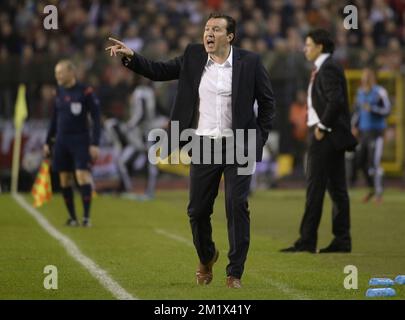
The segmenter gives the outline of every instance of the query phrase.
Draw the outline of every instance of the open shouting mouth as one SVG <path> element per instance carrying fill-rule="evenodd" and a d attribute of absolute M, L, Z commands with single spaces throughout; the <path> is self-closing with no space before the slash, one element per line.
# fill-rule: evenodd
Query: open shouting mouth
<path fill-rule="evenodd" d="M 206 45 L 209 49 L 213 49 L 215 46 L 215 42 L 214 38 L 210 38 L 212 37 L 206 39 Z"/>

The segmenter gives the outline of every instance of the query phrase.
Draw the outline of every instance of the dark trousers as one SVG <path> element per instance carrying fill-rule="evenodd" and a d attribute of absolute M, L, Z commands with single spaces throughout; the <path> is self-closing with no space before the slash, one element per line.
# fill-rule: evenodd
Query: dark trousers
<path fill-rule="evenodd" d="M 344 151 L 336 151 L 332 143 L 326 135 L 320 142 L 316 140 L 312 131 L 311 132 L 308 154 L 306 178 L 307 178 L 307 185 L 305 210 L 300 229 L 300 238 L 295 245 L 316 248 L 317 242 L 317 232 L 321 219 L 324 197 L 327 188 L 333 202 L 332 213 L 332 231 L 334 235 L 333 243 L 344 245 L 351 246 L 350 225 L 350 206 L 345 175 L 345 162 Z"/>
<path fill-rule="evenodd" d="M 215 251 L 215 245 L 212 239 L 211 215 L 213 211 L 214 202 L 218 193 L 219 184 L 223 173 L 225 185 L 225 203 L 227 222 L 229 246 L 228 256 L 229 260 L 226 270 L 227 275 L 239 278 L 242 276 L 250 242 L 250 222 L 248 204 L 248 196 L 251 179 L 251 175 L 238 175 L 237 171 L 238 165 L 234 164 L 192 164 L 190 168 L 190 189 L 188 211 L 194 244 L 201 263 L 206 264 L 213 258 Z"/>
<path fill-rule="evenodd" d="M 361 132 L 360 138 L 360 142 L 356 157 L 357 159 L 356 167 L 362 170 L 366 180 L 367 184 L 372 191 L 377 195 L 381 195 L 383 192 L 383 171 L 381 167 L 381 158 L 382 158 L 384 138 L 383 137 L 383 130 L 372 130 Z"/>

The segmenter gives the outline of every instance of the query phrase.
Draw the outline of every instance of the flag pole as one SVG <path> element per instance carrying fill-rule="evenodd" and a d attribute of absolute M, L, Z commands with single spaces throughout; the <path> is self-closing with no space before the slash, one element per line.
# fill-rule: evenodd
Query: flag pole
<path fill-rule="evenodd" d="M 21 145 L 23 125 L 25 120 L 27 116 L 27 109 L 25 93 L 25 84 L 20 84 L 18 91 L 15 108 L 14 122 L 15 130 L 14 145 L 13 150 L 12 169 L 11 186 L 11 190 L 12 194 L 16 194 L 18 190 L 18 182 L 20 163 Z"/>
<path fill-rule="evenodd" d="M 16 128 L 14 140 L 13 156 L 12 160 L 11 191 L 13 194 L 17 193 L 18 189 L 18 182 L 19 172 L 20 162 L 21 146 L 22 132 L 21 128 Z"/>

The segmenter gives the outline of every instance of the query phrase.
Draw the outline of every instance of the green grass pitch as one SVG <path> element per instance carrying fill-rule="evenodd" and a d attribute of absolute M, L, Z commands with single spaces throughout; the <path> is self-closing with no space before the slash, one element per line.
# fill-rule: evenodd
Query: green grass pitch
<path fill-rule="evenodd" d="M 305 190 L 279 190 L 259 191 L 250 198 L 251 244 L 242 282 L 244 287 L 240 290 L 230 290 L 225 287 L 225 271 L 228 246 L 223 192 L 218 195 L 213 216 L 213 236 L 220 253 L 220 258 L 214 269 L 214 281 L 207 287 L 197 287 L 194 276 L 197 264 L 197 257 L 191 241 L 191 233 L 186 212 L 188 191 L 162 191 L 157 194 L 156 200 L 142 202 L 101 195 L 94 199 L 92 210 L 92 228 L 70 228 L 63 226 L 67 216 L 61 197 L 55 195 L 50 203 L 40 208 L 40 212 L 60 231 L 74 241 L 84 254 L 93 260 L 133 296 L 142 299 L 336 299 L 368 299 L 365 295 L 370 277 L 394 277 L 399 274 L 405 274 L 405 196 L 402 190 L 386 190 L 384 202 L 381 206 L 360 203 L 365 190 L 350 190 L 351 204 L 353 250 L 351 254 L 314 255 L 309 253 L 289 254 L 278 253 L 279 249 L 290 245 L 296 240 L 304 203 Z M 113 295 L 108 291 L 79 264 L 68 255 L 60 244 L 43 230 L 32 217 L 21 208 L 10 195 L 2 194 L 0 200 L 0 299 L 114 299 Z M 331 229 L 331 204 L 327 196 L 319 234 L 318 248 L 326 246 L 332 238 Z M 47 265 L 55 265 L 58 269 L 58 290 L 46 290 L 43 286 L 44 275 L 43 268 Z M 358 267 L 358 290 L 346 290 L 342 282 L 347 275 L 342 271 L 347 264 Z M 396 285 L 397 296 L 389 299 L 405 299 L 405 286 Z M 77 211 L 81 212 L 81 202 L 77 192 L 75 199 Z M 31 195 L 24 195 L 28 202 L 32 203 Z"/>

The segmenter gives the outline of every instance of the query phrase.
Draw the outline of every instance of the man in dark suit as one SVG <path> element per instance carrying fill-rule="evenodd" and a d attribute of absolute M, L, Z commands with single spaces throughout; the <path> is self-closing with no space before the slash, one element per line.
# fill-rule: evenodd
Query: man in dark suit
<path fill-rule="evenodd" d="M 317 246 L 317 232 L 321 218 L 324 196 L 327 188 L 333 202 L 332 217 L 334 240 L 325 248 L 319 250 L 320 253 L 337 252 L 351 252 L 350 219 L 350 207 L 345 176 L 345 151 L 354 149 L 356 141 L 350 130 L 350 119 L 346 81 L 343 69 L 331 56 L 334 50 L 334 44 L 328 32 L 324 30 L 314 30 L 307 35 L 305 43 L 305 57 L 315 64 L 308 90 L 308 113 L 307 124 L 310 129 L 310 138 L 307 163 L 307 186 L 305 210 L 300 229 L 300 237 L 292 247 L 280 250 L 284 252 L 300 252 L 304 251 L 315 253 Z"/>
<path fill-rule="evenodd" d="M 180 130 L 193 128 L 201 143 L 221 144 L 223 160 L 226 155 L 225 139 L 234 137 L 237 130 L 243 130 L 246 134 L 248 129 L 255 129 L 256 146 L 254 150 L 256 162 L 261 160 L 263 147 L 268 137 L 274 115 L 274 101 L 269 77 L 258 55 L 232 46 L 235 36 L 235 22 L 233 18 L 222 14 L 211 14 L 206 23 L 203 38 L 203 44 L 194 44 L 187 46 L 183 55 L 166 62 L 157 62 L 151 61 L 135 53 L 121 42 L 110 38 L 115 44 L 105 49 L 110 50 L 110 55 L 122 54 L 124 65 L 135 72 L 155 81 L 179 80 L 176 98 L 171 114 L 171 121 L 178 121 Z M 212 239 L 211 216 L 221 177 L 224 173 L 226 210 L 228 224 L 229 250 L 228 255 L 229 263 L 226 269 L 227 276 L 226 285 L 231 288 L 240 288 L 250 240 L 250 222 L 247 198 L 252 174 L 244 175 L 238 174 L 239 163 L 201 164 L 191 162 L 190 171 L 190 196 L 188 209 L 194 244 L 200 261 L 196 274 L 197 284 L 209 284 L 213 279 L 212 268 L 218 257 L 219 253 Z M 256 99 L 258 106 L 258 114 L 256 117 L 253 106 Z M 244 141 L 242 148 L 247 149 L 248 142 Z"/>

